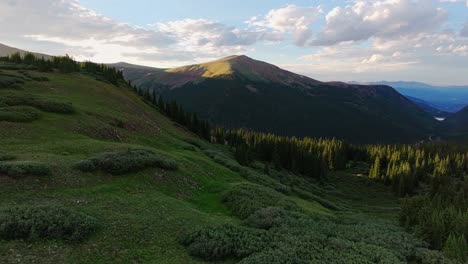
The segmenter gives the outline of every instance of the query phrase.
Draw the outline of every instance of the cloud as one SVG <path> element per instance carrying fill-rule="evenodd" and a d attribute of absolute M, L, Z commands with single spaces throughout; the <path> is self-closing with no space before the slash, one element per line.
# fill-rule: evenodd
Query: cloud
<path fill-rule="evenodd" d="M 466 85 L 468 80 L 464 76 L 464 72 L 468 71 L 468 39 L 462 38 L 455 32 L 445 32 L 423 33 L 396 37 L 392 39 L 374 38 L 358 45 L 349 42 L 322 47 L 317 51 L 299 58 L 299 64 L 288 66 L 290 70 L 294 70 L 304 74 L 313 72 L 315 78 L 326 80 L 345 80 L 376 81 L 384 79 L 391 80 L 415 80 L 438 84 L 455 84 Z"/>
<path fill-rule="evenodd" d="M 440 0 L 440 2 L 443 2 L 456 3 L 460 2 L 461 3 L 465 2 L 467 7 L 468 5 L 468 0 Z"/>
<path fill-rule="evenodd" d="M 466 22 L 464 26 L 460 32 L 460 35 L 464 37 L 468 37 L 468 22 Z"/>
<path fill-rule="evenodd" d="M 281 34 L 262 29 L 250 30 L 228 26 L 218 22 L 204 19 L 187 19 L 154 24 L 152 27 L 144 28 L 118 22 L 84 7 L 76 0 L 43 0 L 39 1 L 19 0 L 0 1 L 0 40 L 6 40 L 11 45 L 17 45 L 21 48 L 58 55 L 68 54 L 73 55 L 78 59 L 104 62 L 127 61 L 134 63 L 153 63 L 157 60 L 158 65 L 171 66 L 195 62 L 196 58 L 205 59 L 246 52 L 249 46 L 261 41 L 277 41 L 283 39 Z"/>
<path fill-rule="evenodd" d="M 288 5 L 284 7 L 270 10 L 261 21 L 256 16 L 246 22 L 250 26 L 270 29 L 276 32 L 286 33 L 291 32 L 293 36 L 294 43 L 299 46 L 304 46 L 306 42 L 312 35 L 311 25 L 319 18 L 322 11 L 321 6 L 313 7 L 299 7 L 295 5 Z"/>
<path fill-rule="evenodd" d="M 353 42 L 364 41 L 374 37 L 388 39 L 425 32 L 430 32 L 436 30 L 447 20 L 448 14 L 446 10 L 437 7 L 430 1 L 396 0 L 374 1 L 360 0 L 353 3 L 355 4 L 342 7 L 336 7 L 329 12 L 326 16 L 326 24 L 324 28 L 311 43 L 311 45 L 319 46 L 334 45 L 341 42 Z"/>
<path fill-rule="evenodd" d="M 165 23 L 157 23 L 156 26 L 158 30 L 172 36 L 178 40 L 181 45 L 191 47 L 196 46 L 205 48 L 209 47 L 213 48 L 227 46 L 247 46 L 252 45 L 259 41 L 265 40 L 270 41 L 277 41 L 282 39 L 281 35 L 263 30 L 251 31 L 253 30 L 245 30 L 225 25 L 215 21 L 204 19 L 185 19 L 183 20 L 173 21 Z"/>

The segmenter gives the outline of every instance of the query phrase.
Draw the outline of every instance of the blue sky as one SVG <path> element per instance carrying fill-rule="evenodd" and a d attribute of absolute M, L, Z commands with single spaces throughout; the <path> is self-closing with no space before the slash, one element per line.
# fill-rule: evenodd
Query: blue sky
<path fill-rule="evenodd" d="M 320 80 L 359 81 L 397 80 L 418 81 L 436 84 L 468 85 L 468 0 L 347 0 L 323 1 L 301 0 L 288 2 L 279 0 L 245 1 L 180 0 L 162 1 L 138 0 L 43 0 L 39 1 L 17 0 L 0 1 L 0 43 L 34 51 L 58 55 L 67 53 L 80 60 L 91 60 L 99 62 L 114 62 L 121 61 L 157 67 L 171 67 L 207 61 L 234 54 L 244 54 Z"/>

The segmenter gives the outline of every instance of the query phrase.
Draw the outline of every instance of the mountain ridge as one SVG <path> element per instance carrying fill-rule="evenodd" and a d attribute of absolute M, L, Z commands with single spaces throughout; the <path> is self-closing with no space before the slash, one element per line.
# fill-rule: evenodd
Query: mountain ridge
<path fill-rule="evenodd" d="M 161 69 L 145 71 L 140 69 L 123 68 L 124 75 L 144 93 L 160 96 L 167 100 L 176 100 L 187 109 L 196 113 L 213 124 L 231 128 L 246 128 L 288 136 L 333 137 L 366 143 L 403 140 L 405 142 L 412 142 L 426 139 L 437 124 L 433 118 L 391 87 L 383 85 L 363 85 L 340 82 L 323 82 L 284 70 L 274 65 L 244 56 L 230 56 L 215 61 L 167 69 Z"/>
<path fill-rule="evenodd" d="M 27 53 L 30 51 L 28 51 L 16 48 L 0 43 L 0 57 L 5 56 L 7 56 L 18 52 L 22 56 Z M 38 53 L 34 52 L 30 52 L 31 53 L 33 54 L 37 57 L 41 57 L 45 59 L 47 59 L 51 58 L 51 56 L 46 54 Z"/>

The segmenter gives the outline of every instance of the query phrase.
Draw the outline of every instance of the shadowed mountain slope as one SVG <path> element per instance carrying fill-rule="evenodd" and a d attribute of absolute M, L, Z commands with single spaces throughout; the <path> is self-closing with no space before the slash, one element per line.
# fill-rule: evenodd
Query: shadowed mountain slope
<path fill-rule="evenodd" d="M 189 110 L 197 113 L 203 118 L 215 124 L 230 128 L 243 127 L 261 131 L 293 136 L 335 137 L 362 143 L 389 142 L 412 142 L 426 139 L 437 124 L 431 116 L 390 87 L 382 85 L 359 85 L 336 82 L 325 83 L 284 70 L 276 66 L 244 56 L 232 56 L 211 62 L 168 69 L 159 69 L 127 67 L 121 67 L 124 71 L 124 75 L 140 88 L 163 96 L 164 100 L 176 100 Z"/>

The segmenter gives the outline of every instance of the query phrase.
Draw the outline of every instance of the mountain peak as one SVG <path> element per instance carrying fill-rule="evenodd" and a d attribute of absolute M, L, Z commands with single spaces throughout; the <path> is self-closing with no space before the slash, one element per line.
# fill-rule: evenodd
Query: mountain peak
<path fill-rule="evenodd" d="M 196 81 L 197 79 L 210 78 L 228 79 L 235 78 L 239 78 L 247 81 L 256 82 L 279 83 L 318 83 L 318 81 L 313 80 L 313 79 L 284 70 L 272 64 L 253 59 L 245 55 L 233 55 L 209 62 L 168 69 L 165 71 L 168 73 L 177 74 L 185 80 L 183 83 L 187 81 Z"/>

